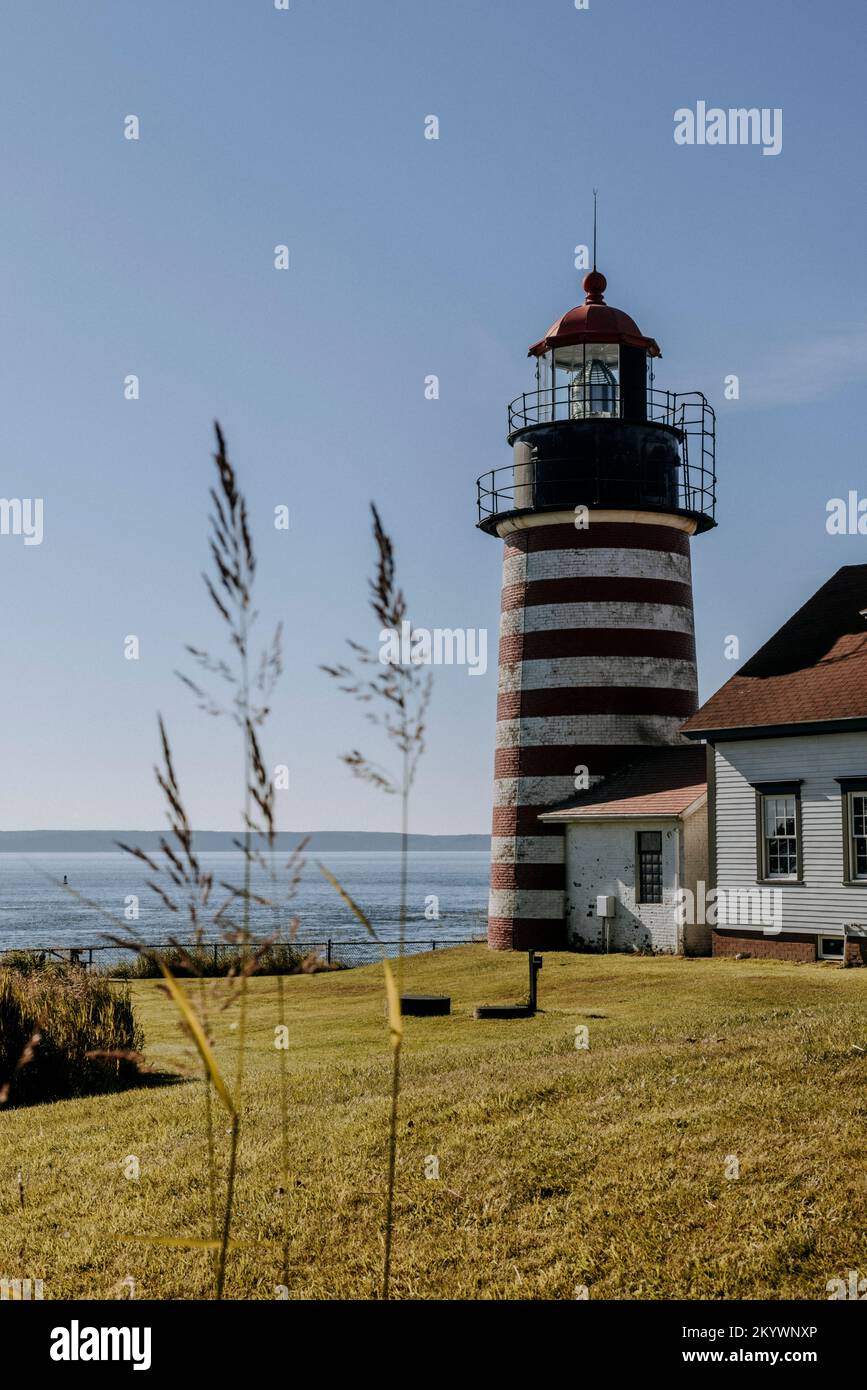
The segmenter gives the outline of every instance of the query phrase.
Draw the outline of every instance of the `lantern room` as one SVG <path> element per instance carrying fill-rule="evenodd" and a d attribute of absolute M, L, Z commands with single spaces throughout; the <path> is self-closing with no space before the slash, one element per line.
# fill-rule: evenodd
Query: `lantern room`
<path fill-rule="evenodd" d="M 629 314 L 605 303 L 606 277 L 594 268 L 584 279 L 585 301 L 559 318 L 528 351 L 534 365 L 533 388 L 511 401 L 508 414 L 513 463 L 478 479 L 479 527 L 495 534 L 504 519 L 520 512 L 572 509 L 578 505 L 607 509 L 634 509 L 683 514 L 694 520 L 696 532 L 715 525 L 714 414 L 701 392 L 682 394 L 656 388 L 653 363 L 662 355 L 655 339 L 644 335 Z"/>
<path fill-rule="evenodd" d="M 539 342 L 530 347 L 528 355 L 535 359 L 535 380 L 539 422 L 562 419 L 625 418 L 636 420 L 647 419 L 648 364 L 662 353 L 654 340 L 643 336 L 634 320 L 627 314 L 606 304 L 603 296 L 608 283 L 603 275 L 594 269 L 584 278 L 585 302 L 558 319 Z"/>

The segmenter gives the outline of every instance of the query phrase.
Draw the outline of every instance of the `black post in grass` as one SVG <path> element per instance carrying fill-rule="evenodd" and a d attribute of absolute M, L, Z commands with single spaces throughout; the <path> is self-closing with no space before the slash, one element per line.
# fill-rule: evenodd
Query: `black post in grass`
<path fill-rule="evenodd" d="M 538 973 L 543 964 L 542 956 L 531 949 L 528 953 L 529 979 L 529 989 L 527 1002 L 519 1004 L 480 1005 L 473 1010 L 475 1020 L 527 1018 L 532 1017 L 537 1010 L 538 980 Z"/>
<path fill-rule="evenodd" d="M 541 969 L 543 964 L 542 956 L 531 950 L 528 954 L 529 972 L 529 996 L 528 1001 L 529 1009 L 534 1014 L 537 1010 L 538 973 Z"/>

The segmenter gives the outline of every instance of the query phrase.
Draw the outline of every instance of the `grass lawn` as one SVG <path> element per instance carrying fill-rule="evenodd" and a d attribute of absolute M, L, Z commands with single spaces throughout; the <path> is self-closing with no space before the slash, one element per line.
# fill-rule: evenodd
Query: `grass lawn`
<path fill-rule="evenodd" d="M 540 982 L 541 1014 L 530 1020 L 474 1022 L 473 1004 L 519 999 L 526 991 L 526 957 L 493 954 L 480 945 L 415 957 L 405 966 L 405 989 L 452 994 L 452 1017 L 406 1020 L 392 1292 L 410 1298 L 572 1298 L 583 1283 L 592 1298 L 826 1298 L 827 1280 L 867 1266 L 867 1188 L 864 1159 L 867 1112 L 867 970 L 750 961 L 546 955 Z M 288 1261 L 283 1273 L 276 979 L 253 980 L 234 1237 L 249 1246 L 230 1255 L 227 1295 L 270 1299 L 284 1282 L 291 1298 L 370 1298 L 380 1277 L 390 1058 L 384 1016 L 381 966 L 286 979 L 291 1140 Z M 151 1246 L 133 1236 L 208 1235 L 204 1091 L 169 999 L 149 980 L 132 987 L 151 1065 L 188 1074 L 183 1082 L 0 1113 L 0 1276 L 43 1278 L 45 1298 L 117 1298 L 123 1278 L 133 1277 L 139 1299 L 208 1297 L 212 1285 L 208 1253 Z M 218 1015 L 217 1052 L 228 1076 L 233 1075 L 235 1013 Z M 124 1159 L 139 1158 L 139 1181 L 124 1177 Z M 589 1050 L 575 1049 L 575 1029 L 589 1027 Z M 424 1177 L 428 1154 L 439 1159 L 439 1180 Z M 218 1115 L 221 1156 L 227 1148 L 225 1117 Z M 730 1155 L 737 1156 L 739 1178 L 725 1177 Z"/>

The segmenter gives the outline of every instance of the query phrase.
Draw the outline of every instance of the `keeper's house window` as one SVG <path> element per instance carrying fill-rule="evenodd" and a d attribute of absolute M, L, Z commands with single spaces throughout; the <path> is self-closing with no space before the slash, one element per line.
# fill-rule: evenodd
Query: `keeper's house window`
<path fill-rule="evenodd" d="M 800 783 L 776 783 L 756 785 L 757 811 L 757 876 L 760 880 L 787 881 L 800 881 L 802 876 L 802 848 Z"/>
<path fill-rule="evenodd" d="M 663 903 L 662 866 L 662 833 L 658 831 L 644 831 L 637 834 L 636 852 L 638 871 L 638 903 Z"/>
<path fill-rule="evenodd" d="M 867 884 L 867 778 L 840 779 L 843 819 L 844 881 L 848 883 Z"/>
<path fill-rule="evenodd" d="M 819 959 L 840 960 L 844 959 L 844 942 L 842 937 L 818 937 L 818 953 Z"/>

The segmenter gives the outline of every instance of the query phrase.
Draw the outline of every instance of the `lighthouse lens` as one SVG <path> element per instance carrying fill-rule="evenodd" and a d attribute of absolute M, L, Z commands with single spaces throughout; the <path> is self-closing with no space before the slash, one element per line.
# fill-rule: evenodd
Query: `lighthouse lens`
<path fill-rule="evenodd" d="M 573 355 L 568 367 L 568 414 L 570 419 L 603 418 L 615 418 L 620 416 L 619 352 L 618 345 L 598 344 L 582 344 L 572 350 Z"/>

